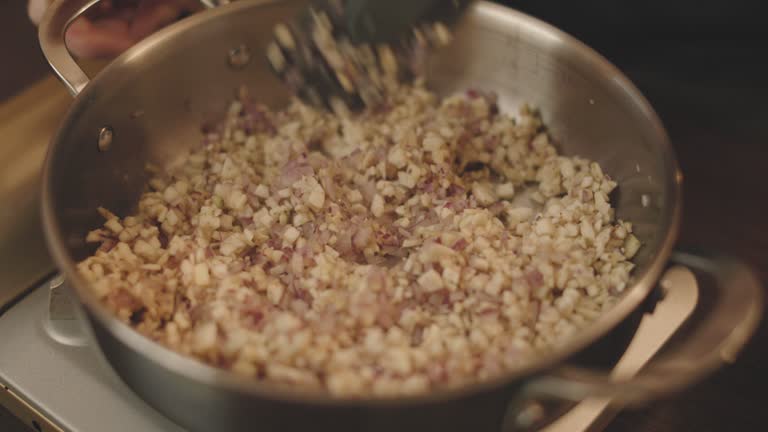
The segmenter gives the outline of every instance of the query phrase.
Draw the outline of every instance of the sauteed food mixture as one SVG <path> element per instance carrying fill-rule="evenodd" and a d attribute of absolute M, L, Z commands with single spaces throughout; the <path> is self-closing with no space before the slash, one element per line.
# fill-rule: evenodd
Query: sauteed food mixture
<path fill-rule="evenodd" d="M 223 124 L 206 132 L 203 144 L 176 167 L 157 169 L 134 214 L 121 217 L 101 208 L 106 223 L 87 236 L 99 248 L 78 267 L 107 307 L 140 332 L 174 350 L 246 376 L 279 384 L 321 388 L 339 397 L 411 395 L 493 377 L 531 361 L 541 351 L 548 350 L 600 315 L 626 286 L 639 243 L 629 222 L 616 220 L 608 196 L 617 184 L 593 161 L 559 155 L 538 114 L 524 106 L 517 117 L 499 112 L 494 95 L 475 91 L 441 100 L 417 83 L 393 88 L 386 105 L 354 115 L 333 114 L 296 103 L 276 112 L 242 97 L 233 103 Z"/>

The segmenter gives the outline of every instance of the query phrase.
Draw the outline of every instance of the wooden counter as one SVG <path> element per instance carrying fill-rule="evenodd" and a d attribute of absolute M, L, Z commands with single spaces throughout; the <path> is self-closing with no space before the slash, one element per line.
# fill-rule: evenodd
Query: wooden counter
<path fill-rule="evenodd" d="M 0 268 L 0 311 L 6 303 L 53 271 L 53 265 L 48 255 L 43 238 L 39 212 L 40 180 L 42 165 L 50 138 L 72 99 L 58 81 L 51 77 L 36 84 L 0 105 L 0 188 L 0 260 L 3 264 Z"/>
<path fill-rule="evenodd" d="M 39 209 L 42 166 L 50 140 L 61 122 L 73 99 L 62 84 L 50 73 L 44 78 L 4 101 L 0 102 L 0 204 L 0 263 L 0 311 L 16 296 L 55 270 L 48 254 L 43 237 Z M 83 63 L 84 70 L 92 76 L 106 64 L 102 60 Z"/>

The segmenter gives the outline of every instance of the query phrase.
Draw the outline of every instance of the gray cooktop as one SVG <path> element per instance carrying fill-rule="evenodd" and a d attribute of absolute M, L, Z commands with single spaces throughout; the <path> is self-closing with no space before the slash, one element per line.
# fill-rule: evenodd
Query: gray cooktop
<path fill-rule="evenodd" d="M 25 423 L 34 429 L 47 432 L 60 430 L 68 432 L 183 432 L 181 428 L 164 417 L 133 394 L 111 369 L 97 349 L 90 345 L 80 346 L 67 346 L 53 340 L 45 329 L 48 305 L 48 283 L 29 294 L 0 317 L 0 383 L 9 390 L 0 389 L 0 405 L 26 402 L 53 424 L 48 424 L 39 418 L 27 418 Z M 21 398 L 23 402 L 11 400 L 11 394 Z M 0 422 L 0 430 L 6 430 Z"/>

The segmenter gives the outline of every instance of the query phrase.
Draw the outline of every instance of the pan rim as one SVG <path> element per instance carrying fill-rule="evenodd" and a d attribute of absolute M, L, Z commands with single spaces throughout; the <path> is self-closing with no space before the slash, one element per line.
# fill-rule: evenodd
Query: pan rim
<path fill-rule="evenodd" d="M 54 261 L 65 276 L 86 311 L 90 325 L 99 325 L 122 344 L 170 372 L 199 383 L 243 394 L 279 401 L 326 406 L 395 406 L 428 404 L 508 388 L 514 383 L 546 372 L 592 344 L 618 325 L 638 307 L 653 289 L 668 261 L 680 229 L 682 209 L 682 175 L 664 126 L 651 105 L 630 80 L 605 58 L 575 38 L 544 22 L 516 10 L 486 1 L 479 1 L 474 6 L 480 13 L 501 14 L 516 25 L 545 34 L 575 50 L 595 69 L 612 78 L 612 85 L 617 86 L 653 126 L 658 147 L 664 151 L 660 158 L 666 166 L 667 176 L 665 183 L 666 202 L 671 205 L 662 218 L 661 240 L 645 272 L 634 276 L 636 280 L 617 303 L 566 343 L 523 367 L 508 372 L 492 380 L 468 383 L 459 387 L 434 391 L 414 396 L 394 397 L 338 398 L 324 391 L 309 391 L 300 387 L 292 388 L 251 380 L 245 380 L 232 372 L 219 369 L 178 353 L 146 337 L 120 321 L 101 304 L 77 271 L 75 262 L 67 251 L 65 240 L 54 211 L 53 179 L 52 170 L 69 126 L 79 111 L 84 110 L 88 100 L 96 97 L 97 84 L 113 71 L 119 71 L 130 59 L 153 46 L 217 17 L 256 7 L 278 3 L 277 0 L 247 0 L 233 3 L 191 16 L 154 34 L 130 49 L 107 66 L 76 98 L 50 145 L 43 170 L 42 216 L 46 240 Z"/>

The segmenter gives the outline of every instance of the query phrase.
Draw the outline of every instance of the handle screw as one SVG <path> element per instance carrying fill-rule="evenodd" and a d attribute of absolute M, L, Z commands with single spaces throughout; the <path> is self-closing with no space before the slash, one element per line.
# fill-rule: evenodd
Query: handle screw
<path fill-rule="evenodd" d="M 99 131 L 97 145 L 98 149 L 103 152 L 108 150 L 111 146 L 114 136 L 114 132 L 112 128 L 108 126 L 102 127 Z"/>

